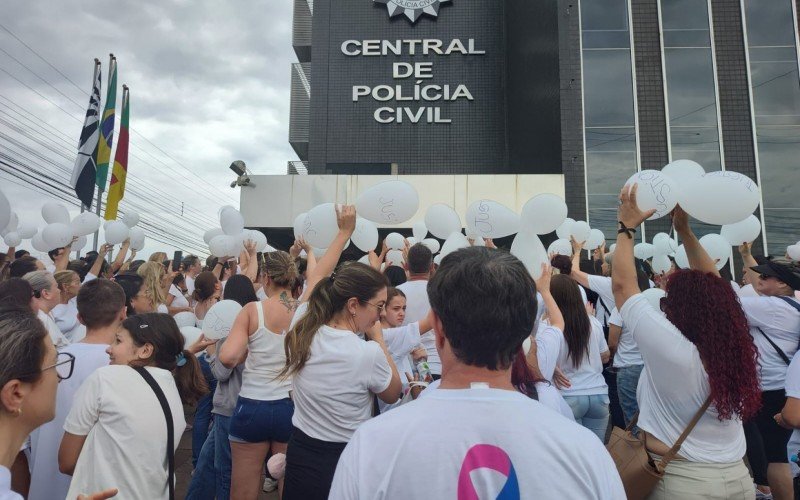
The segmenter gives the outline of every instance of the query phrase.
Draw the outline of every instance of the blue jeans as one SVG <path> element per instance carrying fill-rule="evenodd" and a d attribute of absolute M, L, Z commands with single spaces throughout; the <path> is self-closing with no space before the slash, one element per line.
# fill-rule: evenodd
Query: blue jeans
<path fill-rule="evenodd" d="M 576 422 L 582 425 L 596 434 L 601 441 L 604 442 L 608 426 L 609 418 L 609 398 L 607 394 L 590 395 L 574 396 L 565 395 L 564 398 L 572 410 L 575 418 Z"/>
<path fill-rule="evenodd" d="M 210 434 L 204 444 L 186 496 L 186 500 L 228 500 L 230 495 L 231 471 L 232 464 L 230 443 L 228 439 L 230 417 L 215 414 Z"/>
<path fill-rule="evenodd" d="M 617 388 L 620 405 L 623 411 L 626 427 L 638 411 L 638 403 L 636 398 L 638 382 L 644 365 L 632 365 L 619 368 L 617 372 Z"/>
<path fill-rule="evenodd" d="M 199 456 L 204 443 L 208 437 L 211 421 L 211 411 L 213 407 L 213 397 L 217 382 L 211 371 L 205 352 L 198 359 L 204 377 L 209 387 L 209 393 L 201 398 L 198 402 L 194 418 L 192 433 L 192 460 L 193 468 L 196 468 Z"/>

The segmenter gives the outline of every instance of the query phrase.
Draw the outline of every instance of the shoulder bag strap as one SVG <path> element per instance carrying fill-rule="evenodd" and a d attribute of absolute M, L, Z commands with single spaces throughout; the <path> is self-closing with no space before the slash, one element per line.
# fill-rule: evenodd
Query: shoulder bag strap
<path fill-rule="evenodd" d="M 694 428 L 700 419 L 710 406 L 711 402 L 711 397 L 710 395 L 706 401 L 696 413 L 686 428 L 672 447 L 662 458 L 660 462 L 659 469 L 660 471 L 664 471 L 669 463 L 677 454 L 682 444 Z"/>
<path fill-rule="evenodd" d="M 166 397 L 161 388 L 149 372 L 144 367 L 133 367 L 144 379 L 153 390 L 163 410 L 166 419 L 167 429 L 167 447 L 168 469 L 168 480 L 169 500 L 175 500 L 174 481 L 174 424 L 171 410 L 167 401 Z"/>
<path fill-rule="evenodd" d="M 790 360 L 788 356 L 784 352 L 760 327 L 755 327 L 761 334 L 770 344 L 777 353 L 779 355 L 786 365 L 790 365 Z"/>
<path fill-rule="evenodd" d="M 605 304 L 600 295 L 598 293 L 598 301 L 599 303 L 602 307 L 605 312 L 603 323 L 603 327 L 608 327 L 608 319 L 610 318 L 611 312 Z"/>
<path fill-rule="evenodd" d="M 800 304 L 786 296 L 778 296 L 778 298 L 779 298 L 794 308 L 799 312 L 800 312 Z"/>

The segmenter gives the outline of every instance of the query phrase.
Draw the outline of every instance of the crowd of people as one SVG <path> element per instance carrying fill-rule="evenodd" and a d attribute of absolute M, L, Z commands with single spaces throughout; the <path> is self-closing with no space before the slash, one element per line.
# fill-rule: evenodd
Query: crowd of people
<path fill-rule="evenodd" d="M 0 287 L 0 499 L 175 498 L 175 452 L 191 414 L 192 474 L 186 499 L 256 499 L 262 489 L 288 500 L 393 498 L 504 498 L 624 499 L 627 495 L 655 499 L 792 499 L 800 495 L 800 354 L 800 264 L 782 258 L 754 257 L 749 243 L 738 248 L 744 265 L 741 284 L 725 280 L 700 244 L 680 206 L 672 212 L 673 228 L 684 244 L 691 267 L 654 275 L 648 263 L 633 257 L 636 230 L 652 213 L 638 209 L 635 186 L 620 193 L 619 230 L 613 254 L 600 247 L 584 260 L 584 242 L 573 241 L 573 257 L 552 256 L 535 281 L 521 261 L 492 242 L 451 252 L 436 266 L 430 249 L 422 244 L 406 245 L 402 262 L 387 262 L 387 251 L 369 253 L 368 264 L 339 261 L 356 227 L 355 207 L 337 208 L 338 235 L 322 256 L 301 239 L 287 250 L 261 254 L 248 242 L 239 256 L 205 260 L 190 255 L 174 266 L 161 251 L 141 261 L 125 242 L 110 262 L 108 245 L 72 261 L 70 246 L 51 251 L 45 261 L 10 248 L 2 260 Z M 645 445 L 651 463 L 662 476 L 652 491 L 632 491 L 606 447 L 614 426 L 626 429 Z M 225 338 L 187 342 L 175 319 L 190 316 L 198 328 L 219 301 L 234 301 L 242 307 Z M 658 303 L 650 301 L 652 287 L 664 290 Z"/>

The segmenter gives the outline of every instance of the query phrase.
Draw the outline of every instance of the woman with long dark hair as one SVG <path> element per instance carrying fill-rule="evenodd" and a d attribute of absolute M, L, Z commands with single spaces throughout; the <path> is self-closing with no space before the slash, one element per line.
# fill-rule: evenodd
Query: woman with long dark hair
<path fill-rule="evenodd" d="M 107 349 L 112 364 L 98 369 L 88 377 L 76 394 L 73 405 L 64 425 L 65 432 L 59 452 L 59 466 L 62 473 L 73 476 L 67 498 L 77 498 L 80 493 L 116 487 L 126 496 L 157 499 L 168 497 L 167 444 L 167 429 L 164 411 L 153 389 L 136 368 L 144 368 L 163 392 L 172 415 L 175 450 L 186 425 L 183 414 L 183 403 L 192 404 L 208 391 L 195 356 L 184 349 L 184 338 L 173 318 L 166 314 L 147 313 L 133 316 L 124 320 L 113 344 Z"/>
<path fill-rule="evenodd" d="M 571 408 L 576 421 L 596 434 L 601 441 L 605 440 L 609 417 L 609 408 L 608 387 L 602 375 L 603 363 L 609 359 L 610 355 L 600 323 L 589 316 L 577 284 L 568 276 L 561 274 L 552 277 L 550 288 L 553 298 L 564 319 L 563 339 L 558 359 L 558 366 L 564 376 L 570 380 L 570 386 L 562 389 L 562 395 Z"/>
<path fill-rule="evenodd" d="M 655 211 L 642 212 L 636 204 L 637 185 L 622 189 L 618 217 L 620 227 L 612 268 L 613 290 L 616 304 L 627 326 L 631 329 L 644 361 L 644 367 L 638 387 L 639 416 L 637 425 L 644 434 L 648 451 L 656 462 L 668 452 L 696 415 L 701 416 L 678 451 L 678 458 L 667 465 L 665 475 L 649 498 L 654 499 L 753 499 L 755 494 L 752 481 L 742 459 L 745 453 L 745 439 L 741 422 L 755 415 L 760 405 L 760 391 L 757 373 L 757 351 L 750 336 L 746 317 L 730 284 L 721 278 L 713 262 L 689 227 L 687 214 L 678 206 L 673 213 L 673 225 L 685 246 L 691 269 L 678 271 L 669 277 L 661 307 L 664 314 L 655 310 L 641 294 L 637 284 L 633 252 L 635 230 Z"/>

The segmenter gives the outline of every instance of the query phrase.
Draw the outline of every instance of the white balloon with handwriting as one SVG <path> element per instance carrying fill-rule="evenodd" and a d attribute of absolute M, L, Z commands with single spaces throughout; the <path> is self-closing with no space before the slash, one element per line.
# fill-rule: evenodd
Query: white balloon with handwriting
<path fill-rule="evenodd" d="M 654 220 L 668 215 L 674 208 L 678 202 L 678 191 L 672 178 L 660 171 L 654 170 L 642 170 L 629 178 L 626 184 L 631 189 L 634 184 L 638 184 L 637 195 L 637 204 L 640 209 L 645 212 L 652 209 L 656 209 L 655 213 L 647 220 Z"/>
<path fill-rule="evenodd" d="M 520 225 L 520 216 L 505 206 L 495 201 L 485 199 L 474 202 L 467 208 L 466 215 L 466 222 L 467 228 L 472 229 L 477 235 L 483 238 L 502 238 L 518 232 Z"/>
<path fill-rule="evenodd" d="M 419 207 L 419 196 L 415 188 L 407 182 L 396 180 L 390 180 L 378 184 L 364 191 L 356 201 L 356 208 L 358 215 L 378 224 L 392 225 L 406 222 L 415 215 Z"/>
<path fill-rule="evenodd" d="M 335 238 L 338 232 L 336 208 L 333 203 L 324 203 L 313 208 L 309 211 L 304 221 L 302 231 L 302 236 L 311 246 L 319 248 L 328 248 Z"/>
<path fill-rule="evenodd" d="M 697 219 L 708 224 L 719 225 L 733 224 L 743 220 L 753 213 L 760 203 L 760 190 L 757 184 L 745 175 L 730 171 L 715 171 L 704 175 L 688 186 L 680 196 L 680 205 L 688 214 Z"/>

